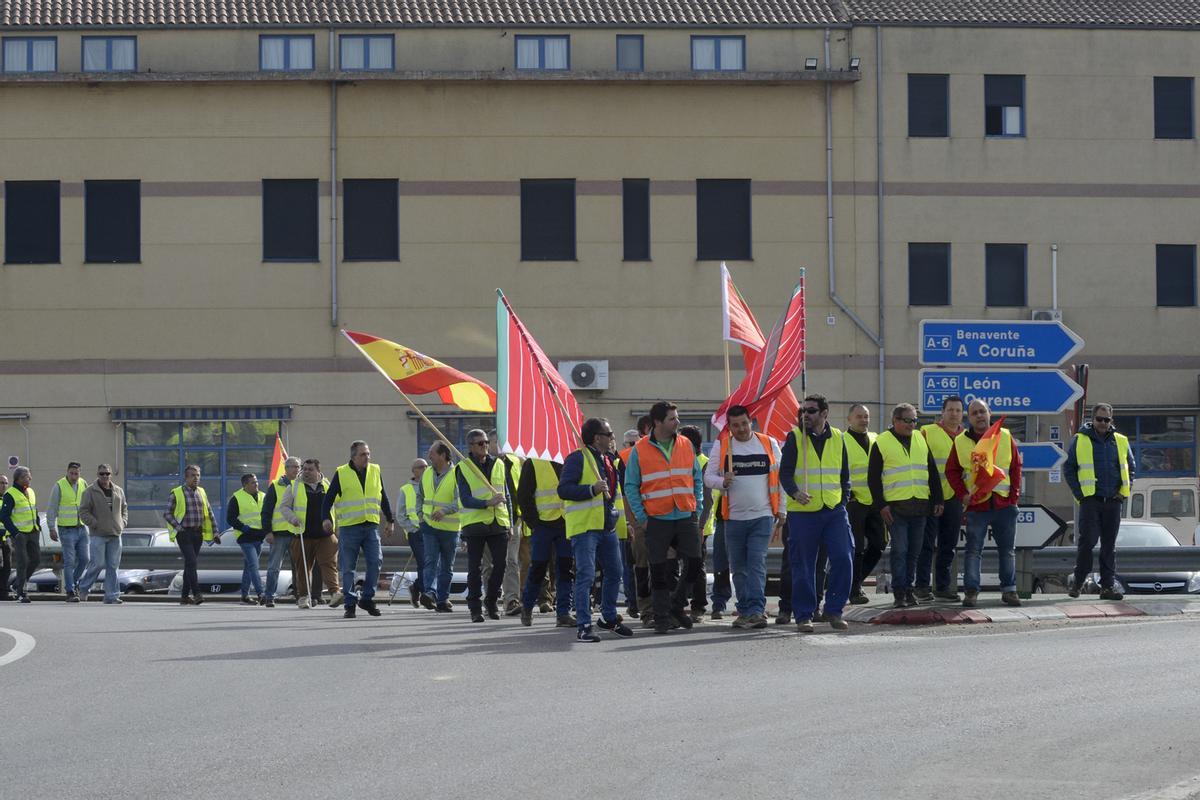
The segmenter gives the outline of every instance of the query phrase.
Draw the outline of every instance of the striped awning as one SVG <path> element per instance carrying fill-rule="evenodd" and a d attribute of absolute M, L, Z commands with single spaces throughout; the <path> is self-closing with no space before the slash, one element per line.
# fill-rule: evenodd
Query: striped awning
<path fill-rule="evenodd" d="M 112 421 L 230 421 L 253 420 L 290 420 L 292 415 L 292 406 L 254 406 L 244 407 L 235 406 L 231 407 L 139 407 L 111 408 Z"/>

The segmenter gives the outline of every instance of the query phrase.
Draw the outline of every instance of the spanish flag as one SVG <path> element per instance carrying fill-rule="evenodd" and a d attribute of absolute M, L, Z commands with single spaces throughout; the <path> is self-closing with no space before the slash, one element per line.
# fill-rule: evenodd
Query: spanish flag
<path fill-rule="evenodd" d="M 436 392 L 443 403 L 454 405 L 465 411 L 494 413 L 496 409 L 496 393 L 490 386 L 437 360 L 391 341 L 366 334 L 343 329 L 343 333 L 370 362 L 402 392 L 408 394 L 424 394 Z"/>
<path fill-rule="evenodd" d="M 283 476 L 285 471 L 285 462 L 288 456 L 280 438 L 277 433 L 271 464 L 269 475 L 269 482 L 273 483 Z"/>
<path fill-rule="evenodd" d="M 1001 438 L 1001 427 L 1006 417 L 1002 417 L 993 423 L 972 449 L 970 469 L 973 475 L 974 489 L 968 501 L 969 505 L 983 501 L 1006 476 L 1006 472 L 995 463 Z"/>

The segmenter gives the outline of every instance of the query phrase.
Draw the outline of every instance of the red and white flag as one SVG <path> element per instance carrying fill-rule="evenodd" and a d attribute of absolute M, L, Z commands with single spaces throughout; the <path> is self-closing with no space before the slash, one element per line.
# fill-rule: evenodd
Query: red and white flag
<path fill-rule="evenodd" d="M 717 428 L 725 428 L 727 409 L 734 405 L 742 405 L 748 408 L 752 417 L 758 420 L 760 414 L 769 413 L 783 394 L 791 392 L 790 383 L 803 372 L 805 357 L 805 314 L 804 275 L 795 288 L 785 311 L 774 327 L 764 346 L 752 363 L 748 363 L 746 373 L 741 383 L 725 401 L 713 416 L 712 421 Z M 794 426 L 795 422 L 789 422 L 787 430 Z"/>
<path fill-rule="evenodd" d="M 498 377 L 497 384 L 497 433 L 500 451 L 562 463 L 568 454 L 579 448 L 578 432 L 583 420 L 578 403 L 557 370 L 517 316 L 502 293 L 498 291 L 497 316 Z M 555 399 L 556 393 L 566 411 L 566 419 Z"/>
<path fill-rule="evenodd" d="M 721 262 L 722 292 L 723 339 L 741 345 L 744 367 L 748 373 L 752 370 L 766 344 L 761 328 L 749 307 L 734 284 L 726 264 Z M 783 441 L 796 424 L 799 403 L 793 390 L 788 386 L 751 415 L 759 431 L 779 441 Z"/>

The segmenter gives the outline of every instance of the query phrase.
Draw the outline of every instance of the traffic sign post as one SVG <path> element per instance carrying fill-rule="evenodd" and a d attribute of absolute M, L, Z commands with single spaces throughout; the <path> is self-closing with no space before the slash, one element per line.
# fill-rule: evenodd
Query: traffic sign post
<path fill-rule="evenodd" d="M 927 320 L 920 322 L 920 364 L 954 366 L 1057 367 L 1083 348 L 1084 341 L 1059 321 L 1005 320 Z"/>
<path fill-rule="evenodd" d="M 1058 469 L 1066 459 L 1066 453 L 1058 445 L 1051 442 L 1042 442 L 1040 443 L 1018 443 L 1018 448 L 1021 458 L 1021 467 L 1023 472 L 1038 471 L 1049 471 Z"/>
<path fill-rule="evenodd" d="M 1058 370 L 1022 370 L 922 369 L 918 372 L 921 391 L 921 412 L 936 413 L 940 411 L 943 399 L 954 394 L 961 397 L 965 407 L 976 399 L 985 400 L 993 414 L 1050 414 L 1062 412 L 1083 394 L 1082 388 Z"/>

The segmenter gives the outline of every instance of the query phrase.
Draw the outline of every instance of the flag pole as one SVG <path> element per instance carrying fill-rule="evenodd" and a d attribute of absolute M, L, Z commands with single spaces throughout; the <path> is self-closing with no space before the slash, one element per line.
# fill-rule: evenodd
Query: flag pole
<path fill-rule="evenodd" d="M 804 313 L 802 332 L 805 343 L 804 357 L 801 367 L 801 413 L 803 417 L 804 398 L 807 394 L 807 313 Z M 804 471 L 805 493 L 808 494 L 809 488 L 809 475 L 807 455 L 807 450 L 809 437 L 804 429 L 804 423 L 801 424 L 801 432 L 804 442 L 804 459 L 805 467 Z M 800 267 L 800 280 L 801 294 L 806 307 L 807 297 L 805 290 L 805 268 Z"/>
<path fill-rule="evenodd" d="M 494 495 L 500 493 L 472 460 L 466 457 L 420 409 L 404 391 L 400 389 L 393 380 L 374 359 L 370 358 L 359 344 L 355 341 L 342 329 L 343 334 L 378 372 L 386 378 L 388 382 L 404 399 L 421 420 L 425 422 L 438 438 L 447 445 L 460 462 L 468 462 Z"/>

